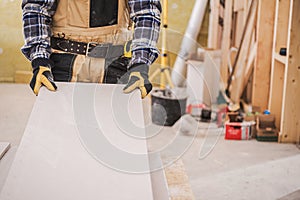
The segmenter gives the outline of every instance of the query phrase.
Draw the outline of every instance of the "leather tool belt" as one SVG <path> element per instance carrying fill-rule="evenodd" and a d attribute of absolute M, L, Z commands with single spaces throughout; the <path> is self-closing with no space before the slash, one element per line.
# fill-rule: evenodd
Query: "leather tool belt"
<path fill-rule="evenodd" d="M 124 55 L 124 49 L 125 51 L 124 45 L 113 45 L 109 43 L 99 44 L 100 43 L 89 42 L 91 43 L 78 42 L 61 38 L 51 37 L 51 48 L 58 50 L 59 50 L 70 53 L 77 54 L 85 55 L 90 57 L 99 58 L 110 58 L 119 57 L 123 55 Z"/>

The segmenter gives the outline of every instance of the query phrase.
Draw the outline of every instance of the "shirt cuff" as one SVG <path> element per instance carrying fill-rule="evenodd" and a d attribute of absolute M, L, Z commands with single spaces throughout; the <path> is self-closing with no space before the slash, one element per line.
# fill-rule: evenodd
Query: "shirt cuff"
<path fill-rule="evenodd" d="M 132 57 L 131 61 L 129 65 L 129 69 L 132 65 L 137 64 L 147 64 L 149 66 L 156 60 L 159 54 L 158 50 L 156 49 L 137 49 L 139 50 L 134 50 L 132 53 Z"/>

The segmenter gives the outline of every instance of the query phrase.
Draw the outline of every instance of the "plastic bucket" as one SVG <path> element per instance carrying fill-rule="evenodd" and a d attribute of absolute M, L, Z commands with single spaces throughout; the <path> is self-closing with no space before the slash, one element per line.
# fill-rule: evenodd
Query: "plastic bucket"
<path fill-rule="evenodd" d="M 163 94 L 163 90 L 155 90 L 151 95 L 151 103 L 152 107 L 151 112 L 152 122 L 155 124 L 165 126 L 172 126 L 181 116 L 185 114 L 186 108 L 187 97 L 181 98 L 176 98 L 176 96 L 168 97 L 170 96 L 164 96 Z"/>

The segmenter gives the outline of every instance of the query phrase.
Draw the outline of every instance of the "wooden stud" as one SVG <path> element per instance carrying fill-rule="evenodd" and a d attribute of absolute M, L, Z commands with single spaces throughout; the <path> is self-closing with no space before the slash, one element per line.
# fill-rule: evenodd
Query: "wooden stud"
<path fill-rule="evenodd" d="M 243 10 L 239 10 L 241 11 L 236 12 L 236 19 L 235 26 L 236 24 L 235 29 L 235 31 L 234 36 L 235 34 L 233 46 L 237 47 L 240 46 L 240 43 L 242 39 L 243 29 L 245 26 L 244 19 L 245 11 Z"/>
<path fill-rule="evenodd" d="M 244 9 L 244 5 L 245 1 L 248 1 L 246 0 L 234 0 L 234 5 L 233 9 L 234 7 L 234 12 L 236 12 Z"/>
<path fill-rule="evenodd" d="M 273 59 L 274 59 L 279 62 L 280 62 L 285 65 L 287 64 L 287 56 L 283 56 L 276 52 L 273 52 Z"/>
<path fill-rule="evenodd" d="M 208 38 L 208 42 L 207 46 L 208 48 L 217 49 L 218 47 L 218 35 L 219 17 L 219 10 L 220 4 L 219 0 L 211 0 L 210 3 L 210 10 L 209 23 Z"/>
<path fill-rule="evenodd" d="M 166 177 L 168 184 L 169 191 L 170 197 L 171 200 L 195 200 L 195 198 L 190 186 L 188 177 L 185 170 L 183 162 L 179 159 L 173 164 L 165 169 Z"/>
<path fill-rule="evenodd" d="M 273 50 L 278 53 L 279 53 L 280 48 L 286 48 L 288 43 L 288 38 L 289 22 L 290 2 L 290 0 L 277 0 L 277 5 L 278 5 L 277 9 L 276 22 L 276 37 L 274 38 L 275 40 L 275 47 Z"/>
<path fill-rule="evenodd" d="M 282 19 L 282 15 L 286 15 L 287 13 L 286 9 L 282 10 L 284 9 L 281 8 L 284 3 L 284 8 L 286 8 L 287 7 L 286 2 L 288 1 L 283 2 L 279 0 L 276 0 L 275 17 L 274 24 L 274 28 L 272 60 L 271 76 L 270 85 L 270 90 L 268 108 L 275 116 L 276 123 L 276 127 L 280 130 L 281 113 L 283 89 L 284 70 L 285 64 L 287 62 L 279 62 L 278 59 L 274 59 L 277 57 L 276 48 L 276 46 L 278 42 L 282 43 L 282 41 L 286 41 L 286 39 L 282 33 L 278 30 L 282 24 L 282 20 L 278 19 L 280 15 L 281 17 L 280 19 Z M 288 24 L 286 21 L 287 25 L 283 26 L 288 26 Z M 285 13 L 281 12 L 285 11 Z M 279 140 L 280 142 L 280 137 Z"/>
<path fill-rule="evenodd" d="M 273 60 L 272 69 L 272 74 L 271 89 L 269 105 L 269 109 L 271 112 L 271 113 L 275 115 L 276 125 L 277 128 L 280 129 L 281 113 L 282 106 L 283 92 L 283 88 L 285 65 L 280 62 Z"/>
<path fill-rule="evenodd" d="M 272 62 L 272 56 L 273 38 L 274 28 L 275 10 L 276 2 L 267 0 L 260 0 L 258 6 L 258 13 L 256 34 L 257 34 L 257 55 L 255 63 L 253 79 L 252 100 L 252 105 L 260 107 L 262 109 L 268 109 L 268 104 L 270 85 L 270 77 Z"/>
<path fill-rule="evenodd" d="M 255 59 L 257 56 L 257 42 L 255 42 L 252 46 L 252 47 L 250 51 L 249 56 L 245 69 L 245 73 L 243 87 L 245 88 L 248 83 L 248 81 L 253 71 L 254 67 L 254 63 Z"/>
<path fill-rule="evenodd" d="M 244 32 L 239 50 L 234 66 L 234 80 L 233 78 L 232 83 L 230 86 L 231 100 L 235 103 L 239 103 L 240 99 L 241 96 L 244 88 L 243 87 L 245 71 L 246 70 L 245 68 L 248 61 L 248 56 L 252 35 L 253 33 L 257 10 L 257 0 L 252 0 L 252 4 L 248 14 L 248 17 Z"/>
<path fill-rule="evenodd" d="M 300 5 L 300 1 L 296 0 L 291 0 L 290 19 L 290 27 L 288 37 L 289 44 L 288 45 L 288 65 L 286 65 L 286 72 L 284 84 L 284 90 L 282 106 L 281 133 L 281 142 L 296 142 L 300 134 L 300 106 L 299 102 L 300 96 L 300 72 L 299 68 L 300 62 L 299 51 L 300 41 L 299 27 L 300 15 L 299 11 Z"/>
<path fill-rule="evenodd" d="M 231 38 L 232 22 L 232 10 L 233 0 L 226 0 L 225 3 L 224 23 L 224 29 L 222 39 L 222 56 L 220 74 L 221 72 L 221 78 L 225 88 L 227 87 L 228 71 L 228 59 L 230 51 Z"/>

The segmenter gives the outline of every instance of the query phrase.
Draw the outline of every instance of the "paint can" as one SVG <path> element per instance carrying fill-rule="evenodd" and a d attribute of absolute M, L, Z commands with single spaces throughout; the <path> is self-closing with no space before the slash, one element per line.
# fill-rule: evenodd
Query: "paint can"
<path fill-rule="evenodd" d="M 163 126 L 172 126 L 179 118 L 185 114 L 186 108 L 187 95 L 177 95 L 173 91 L 165 90 L 154 90 L 151 94 L 151 112 L 152 122 L 155 124 Z"/>

